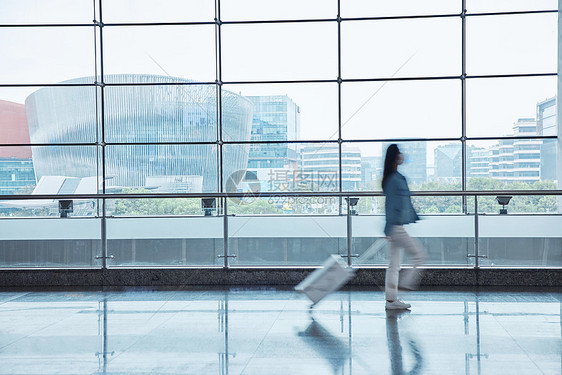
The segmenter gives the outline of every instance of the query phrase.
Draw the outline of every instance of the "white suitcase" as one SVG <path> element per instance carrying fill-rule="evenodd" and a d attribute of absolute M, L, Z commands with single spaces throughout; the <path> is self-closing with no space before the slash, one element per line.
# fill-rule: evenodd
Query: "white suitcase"
<path fill-rule="evenodd" d="M 295 287 L 296 292 L 301 292 L 307 295 L 313 303 L 312 307 L 325 297 L 342 286 L 351 278 L 352 278 L 355 272 L 352 268 L 348 266 L 341 256 L 333 255 L 326 260 L 321 268 L 314 271 L 305 279 Z"/>

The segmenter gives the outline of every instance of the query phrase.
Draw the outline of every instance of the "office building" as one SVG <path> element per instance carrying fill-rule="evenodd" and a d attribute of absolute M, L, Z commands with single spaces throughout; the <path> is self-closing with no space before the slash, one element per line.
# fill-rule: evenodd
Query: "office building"
<path fill-rule="evenodd" d="M 558 135 L 557 109 L 557 101 L 556 97 L 553 97 L 537 103 L 537 113 L 536 117 L 537 121 L 537 135 L 546 136 L 554 136 Z M 558 180 L 557 171 L 557 139 L 544 139 L 540 149 L 540 175 L 542 180 Z"/>
<path fill-rule="evenodd" d="M 381 183 L 380 182 L 382 178 L 383 168 L 383 158 L 379 156 L 362 156 L 361 161 L 361 184 L 364 190 L 376 190 L 380 189 L 380 185 L 376 185 Z"/>
<path fill-rule="evenodd" d="M 10 195 L 13 194 L 30 193 L 33 189 L 36 183 L 32 159 L 31 150 L 30 146 L 6 146 L 0 148 L 0 194 Z M 4 144 L 27 144 L 30 142 L 29 133 L 24 105 L 7 101 L 0 100 L 0 142 Z"/>
<path fill-rule="evenodd" d="M 420 142 L 413 141 L 411 142 L 403 142 L 398 144 L 400 151 L 406 156 L 403 164 L 401 167 L 401 173 L 407 178 L 410 183 L 421 184 L 427 181 L 428 172 L 427 169 L 427 142 L 419 141 Z M 390 143 L 383 143 L 382 146 L 383 158 Z"/>
<path fill-rule="evenodd" d="M 251 140 L 257 142 L 284 141 L 297 140 L 300 135 L 300 111 L 298 105 L 286 95 L 277 95 L 273 96 L 249 96 L 245 97 L 254 105 L 251 132 Z M 294 144 L 282 143 L 254 143 L 250 148 L 248 160 L 248 169 L 267 168 L 288 168 L 295 169 L 297 160 L 297 146 Z"/>
<path fill-rule="evenodd" d="M 302 178 L 312 191 L 335 191 L 339 189 L 339 147 L 335 145 L 326 144 L 322 146 L 306 146 L 301 149 L 302 165 Z M 356 147 L 342 146 L 341 156 L 342 170 L 341 181 L 342 179 L 342 189 L 347 191 L 360 189 L 361 180 L 361 170 L 362 162 L 360 149 Z"/>
<path fill-rule="evenodd" d="M 487 148 L 481 147 L 469 146 L 467 149 L 467 173 L 469 177 L 490 177 L 490 154 L 491 150 Z"/>
<path fill-rule="evenodd" d="M 532 183 L 541 180 L 540 171 L 541 157 L 540 152 L 542 144 L 542 140 L 538 139 L 504 139 L 490 149 L 491 153 L 490 172 L 491 177 L 506 182 L 520 181 Z M 513 124 L 513 136 L 532 136 L 536 134 L 537 129 L 535 120 L 531 118 L 522 118 Z"/>
<path fill-rule="evenodd" d="M 462 149 L 460 143 L 453 143 L 436 147 L 434 151 L 434 166 L 435 170 L 434 174 L 434 178 L 443 180 L 460 179 L 462 174 Z"/>

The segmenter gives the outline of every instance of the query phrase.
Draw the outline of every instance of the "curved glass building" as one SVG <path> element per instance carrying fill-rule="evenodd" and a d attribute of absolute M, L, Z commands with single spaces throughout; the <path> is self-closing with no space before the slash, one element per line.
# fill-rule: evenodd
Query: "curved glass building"
<path fill-rule="evenodd" d="M 151 187 L 166 191 L 161 184 L 164 180 L 168 186 L 181 186 L 189 181 L 202 177 L 202 186 L 186 188 L 190 191 L 202 190 L 208 192 L 217 190 L 218 162 L 216 141 L 219 137 L 219 127 L 217 123 L 217 90 L 215 85 L 201 85 L 185 79 L 165 76 L 136 74 L 105 75 L 105 83 L 118 83 L 123 85 L 105 87 L 103 105 L 105 138 L 102 137 L 101 105 L 101 90 L 93 86 L 46 87 L 34 92 L 25 100 L 31 143 L 91 143 L 104 141 L 109 144 L 105 149 L 105 173 L 110 185 L 126 187 Z M 91 146 L 58 147 L 54 146 L 34 146 L 32 150 L 37 180 L 43 176 L 61 176 L 84 177 L 101 175 L 101 149 Z M 222 89 L 222 127 L 223 137 L 242 140 L 250 140 L 252 121 L 253 105 L 247 98 Z M 227 176 L 237 170 L 246 168 L 248 159 L 248 147 L 231 147 L 223 162 L 223 175 Z M 69 84 L 90 84 L 95 81 L 95 77 L 84 77 L 62 82 Z M 184 144 L 190 142 L 211 142 L 211 144 Z"/>

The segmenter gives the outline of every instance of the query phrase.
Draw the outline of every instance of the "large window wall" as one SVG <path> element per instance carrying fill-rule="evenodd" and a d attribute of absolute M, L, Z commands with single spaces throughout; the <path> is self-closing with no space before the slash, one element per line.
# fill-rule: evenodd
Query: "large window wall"
<path fill-rule="evenodd" d="M 502 233 L 500 244 L 482 239 L 472 217 L 466 215 L 496 215 L 500 207 L 491 196 L 462 196 L 465 191 L 561 190 L 561 145 L 558 128 L 559 42 L 558 1 L 449 0 L 376 2 L 364 0 L 298 1 L 218 0 L 55 0 L 10 0 L 0 3 L 0 47 L 4 55 L 0 70 L 0 186 L 5 196 L 26 195 L 25 199 L 7 199 L 0 202 L 0 215 L 15 225 L 59 221 L 60 230 L 37 236 L 54 241 L 46 253 L 77 244 L 96 256 L 80 254 L 22 257 L 18 247 L 32 254 L 35 245 L 6 234 L 3 266 L 193 265 L 285 265 L 318 264 L 331 252 L 355 256 L 367 251 L 380 234 L 366 229 L 380 226 L 383 203 L 381 196 L 361 196 L 352 225 L 342 218 L 348 211 L 342 196 L 314 197 L 312 193 L 379 192 L 385 148 L 397 142 L 407 157 L 403 170 L 413 191 L 460 192 L 459 196 L 416 196 L 415 207 L 433 224 L 418 234 L 430 252 L 431 264 L 472 266 L 474 250 L 506 248 L 521 233 Z M 541 214 L 546 226 L 555 228 L 562 208 L 559 194 L 514 195 L 507 210 L 524 222 Z M 561 266 L 560 231 L 555 229 L 547 236 L 529 233 L 539 252 L 528 259 L 504 254 L 493 264 Z M 75 240 L 65 235 L 66 222 L 60 221 L 57 194 L 123 194 L 116 199 L 76 199 L 70 220 L 83 220 L 91 228 L 103 227 Z M 200 197 L 169 197 L 173 194 L 212 194 L 249 193 L 244 197 L 217 199 L 217 207 L 205 219 Z M 456 236 L 437 230 L 448 216 L 469 234 Z M 126 198 L 127 194 L 155 194 L 163 198 Z M 382 264 L 386 259 L 374 257 L 360 264 Z M 52 195 L 52 199 L 32 200 L 29 195 Z M 285 193 L 308 193 L 307 197 L 287 197 Z M 165 234 L 167 228 L 192 228 Z M 253 194 L 258 191 L 270 196 L 256 199 Z M 302 233 L 290 229 L 297 224 Z"/>

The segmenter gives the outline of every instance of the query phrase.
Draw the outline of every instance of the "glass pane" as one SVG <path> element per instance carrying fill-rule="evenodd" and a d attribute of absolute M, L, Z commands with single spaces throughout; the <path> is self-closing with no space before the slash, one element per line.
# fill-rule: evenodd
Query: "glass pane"
<path fill-rule="evenodd" d="M 520 15 L 473 17 L 467 17 L 467 74 L 471 75 L 490 74 L 530 73 L 557 73 L 558 18 L 556 14 L 526 14 Z"/>
<path fill-rule="evenodd" d="M 164 26 L 104 27 L 104 73 L 109 74 L 130 74 L 134 73 L 166 76 L 170 79 L 182 79 L 206 82 L 215 81 L 215 27 L 211 25 L 199 25 L 195 26 Z M 120 82 L 119 77 L 115 77 L 113 82 Z M 154 81 L 160 77 L 153 77 Z"/>
<path fill-rule="evenodd" d="M 262 265 L 320 265 L 332 254 L 347 255 L 346 240 L 346 217 L 229 217 L 229 253 L 237 256 L 229 263 L 233 266 Z"/>
<path fill-rule="evenodd" d="M 68 87 L 47 87 L 41 88 L 29 94 L 25 100 L 25 106 L 19 107 L 19 111 L 24 107 L 30 143 L 88 143 L 96 141 L 96 131 L 101 137 L 101 121 L 96 121 L 96 112 L 99 111 L 101 99 L 99 90 L 92 86 Z M 66 82 L 77 84 L 85 84 L 93 82 L 93 77 L 86 77 Z M 12 126 L 18 126 L 17 123 L 11 122 Z"/>
<path fill-rule="evenodd" d="M 272 20 L 295 19 L 313 19 L 330 18 L 335 19 L 337 16 L 337 2 L 333 0 L 286 0 L 282 1 L 270 0 L 221 0 L 221 21 L 242 20 Z"/>
<path fill-rule="evenodd" d="M 560 176 L 557 176 L 558 164 L 557 139 L 500 139 L 496 141 L 468 142 L 468 162 L 467 166 L 468 176 L 468 190 L 500 190 L 504 189 L 517 190 L 552 190 L 557 189 L 556 181 L 560 181 Z M 543 210 L 537 206 L 521 212 L 548 212 L 545 205 Z M 535 122 L 528 122 L 530 130 Z"/>
<path fill-rule="evenodd" d="M 421 138 L 461 137 L 461 93 L 460 80 L 452 80 L 416 81 L 397 81 L 346 83 L 342 84 L 342 138 L 347 139 Z"/>
<path fill-rule="evenodd" d="M 323 23 L 300 23 L 280 24 L 226 25 L 222 26 L 222 77 L 224 81 L 259 80 L 330 79 L 336 79 L 338 74 L 337 65 L 337 22 Z"/>
<path fill-rule="evenodd" d="M 198 192 L 217 192 L 217 149 L 215 145 L 114 145 L 106 147 L 106 170 L 107 186 L 113 191 L 127 193 L 158 192 L 165 193 Z"/>
<path fill-rule="evenodd" d="M 494 266 L 535 266 L 558 267 L 562 266 L 562 235 L 560 231 L 562 227 L 562 216 L 529 216 L 521 215 L 513 216 L 507 215 L 497 215 L 481 216 L 479 220 L 480 237 L 479 242 L 479 254 L 486 256 L 481 261 L 481 265 Z"/>
<path fill-rule="evenodd" d="M 223 218 L 217 217 L 204 217 L 199 218 L 116 218 L 107 220 L 108 254 L 115 257 L 109 262 L 109 266 L 202 266 L 223 265 L 225 261 L 217 255 L 224 255 L 223 244 Z"/>
<path fill-rule="evenodd" d="M 462 151 L 460 142 L 408 141 L 397 142 L 400 151 L 405 155 L 405 161 L 397 170 L 407 178 L 411 190 L 461 190 L 461 169 Z M 352 143 L 343 143 L 342 167 L 344 167 L 344 187 L 350 185 L 345 182 L 349 176 L 345 172 L 351 173 L 351 168 L 355 168 L 359 180 L 358 190 L 382 191 L 381 185 L 384 163 L 384 156 L 389 145 L 396 142 L 356 142 Z M 346 156 L 346 149 L 354 151 L 360 155 L 356 160 L 350 155 Z M 428 205 L 432 199 L 419 197 L 415 199 L 426 200 Z M 431 212 L 443 212 L 441 211 L 427 211 Z"/>
<path fill-rule="evenodd" d="M 368 21 L 347 21 L 342 23 L 342 78 L 377 78 L 423 76 L 448 76 L 461 74 L 461 33 L 462 27 L 460 18 L 437 18 L 429 19 L 388 20 Z"/>
<path fill-rule="evenodd" d="M 0 147 L 0 195 L 23 195 L 40 194 L 45 195 L 96 194 L 101 186 L 101 180 L 96 184 L 97 163 L 95 146 L 45 146 L 23 147 L 6 147 Z M 0 201 L 0 216 L 58 216 L 63 217 L 94 216 L 99 214 L 98 202 L 94 199 L 86 200 L 73 200 L 71 206 L 61 212 L 58 200 L 49 199 L 43 200 L 8 200 Z"/>
<path fill-rule="evenodd" d="M 35 173 L 34 172 L 33 161 L 31 157 L 31 147 L 0 147 L 0 195 L 25 194 L 31 194 L 36 185 Z"/>
<path fill-rule="evenodd" d="M 278 195 L 274 195 L 270 197 L 256 198 L 251 189 L 253 185 L 249 184 L 249 186 L 236 192 L 245 194 L 242 198 L 230 196 L 228 202 L 228 214 L 239 216 L 274 215 L 337 215 L 340 211 L 340 199 L 337 197 L 290 197 Z"/>
<path fill-rule="evenodd" d="M 33 163 L 38 184 L 36 194 L 64 194 L 74 194 L 77 190 L 80 192 L 94 193 L 97 191 L 96 181 L 98 160 L 99 155 L 95 146 L 33 146 L 32 151 Z M 44 178 L 44 183 L 40 180 Z"/>
<path fill-rule="evenodd" d="M 479 213 L 488 214 L 523 214 L 527 213 L 540 214 L 550 214 L 562 212 L 562 205 L 559 205 L 559 198 L 554 195 L 515 195 L 511 196 L 507 194 L 496 196 L 480 196 L 478 199 L 478 209 Z M 542 188 L 551 190 L 556 188 L 554 183 L 548 184 L 536 184 L 536 186 L 528 185 L 521 183 L 514 183 L 510 185 L 500 184 L 496 185 L 498 190 L 504 189 L 523 190 L 529 189 L 538 190 Z M 468 209 L 474 213 L 474 198 L 469 196 L 468 205 Z"/>
<path fill-rule="evenodd" d="M 339 148 L 337 144 L 304 144 L 282 143 L 264 143 L 262 144 L 242 145 L 225 145 L 223 149 L 223 173 L 225 185 L 224 189 L 228 192 L 235 192 L 245 189 L 246 184 L 252 184 L 253 188 L 265 192 L 298 191 L 337 191 L 339 187 Z M 359 181 L 354 178 L 351 183 L 355 186 Z"/>
<path fill-rule="evenodd" d="M 0 4 L 0 24 L 33 24 L 84 23 L 91 24 L 94 17 L 94 2 L 90 0 L 52 0 L 48 1 L 40 0 L 3 0 Z"/>
<path fill-rule="evenodd" d="M 42 218 L 44 219 L 1 218 L 0 223 L 0 267 L 99 267 L 100 263 L 95 257 L 100 255 L 101 219 L 74 219 L 68 218 L 64 219 Z"/>
<path fill-rule="evenodd" d="M 138 199 L 122 198 L 124 199 L 106 200 L 106 210 L 108 216 L 117 217 L 132 217 L 163 216 L 217 216 L 217 205 L 216 198 L 208 210 L 204 210 L 202 199 L 198 198 L 146 198 Z M 126 190 L 129 192 L 148 193 L 153 192 L 148 189 L 144 190 L 140 188 L 132 190 L 133 189 Z"/>
<path fill-rule="evenodd" d="M 475 137 L 480 136 L 499 136 L 514 135 L 518 133 L 517 128 L 520 121 L 526 122 L 536 120 L 538 106 L 543 102 L 551 100 L 556 94 L 557 86 L 557 77 L 522 77 L 517 78 L 467 79 L 467 100 L 466 104 L 467 110 L 467 135 Z M 554 135 L 552 127 L 545 127 L 544 135 Z"/>
<path fill-rule="evenodd" d="M 558 0 L 496 0 L 492 1 L 488 0 L 467 0 L 467 10 L 472 13 L 475 12 L 487 12 L 510 11 L 539 10 L 558 10 Z"/>
<path fill-rule="evenodd" d="M 428 256 L 426 265 L 468 265 L 470 261 L 467 255 L 473 252 L 474 246 L 474 218 L 463 215 L 443 215 L 433 216 L 424 216 L 420 222 L 407 226 L 408 233 L 421 243 Z M 388 264 L 389 243 L 384 238 L 383 230 L 385 223 L 384 216 L 352 216 L 353 230 L 353 254 L 359 255 L 352 260 L 355 265 L 384 265 Z M 409 260 L 406 255 L 404 263 L 408 264 Z"/>
<path fill-rule="evenodd" d="M 253 107 L 253 113 L 250 138 L 248 133 L 236 134 L 235 129 L 229 130 L 223 128 L 223 140 L 256 140 L 260 141 L 337 139 L 338 131 L 338 88 L 336 83 L 321 83 L 319 84 L 267 84 L 245 85 L 225 85 L 226 89 L 238 93 L 250 101 Z M 225 100 L 223 91 L 223 121 L 228 124 L 226 115 L 230 101 Z"/>
<path fill-rule="evenodd" d="M 31 28 L 0 28 L 0 49 L 2 53 L 2 68 L 0 72 L 0 83 L 56 83 L 78 77 L 94 75 L 94 29 L 87 27 L 35 27 Z"/>
<path fill-rule="evenodd" d="M 103 18 L 104 22 L 120 23 L 145 22 L 213 22 L 215 14 L 215 1 L 213 0 L 137 0 L 133 1 L 127 0 L 103 0 Z"/>
<path fill-rule="evenodd" d="M 342 17 L 366 17 L 412 15 L 450 14 L 461 13 L 461 0 L 426 0 L 422 1 L 416 0 L 373 1 L 371 0 L 346 0 L 341 2 Z"/>
<path fill-rule="evenodd" d="M 217 116 L 216 85 L 148 85 L 146 86 L 107 86 L 104 91 L 105 99 L 105 119 L 106 141 L 111 142 L 214 142 L 217 138 Z M 154 83 L 158 82 L 181 83 L 185 80 L 159 76 L 132 74 L 106 76 L 106 82 Z M 241 111 L 242 107 L 236 106 L 235 110 Z"/>

